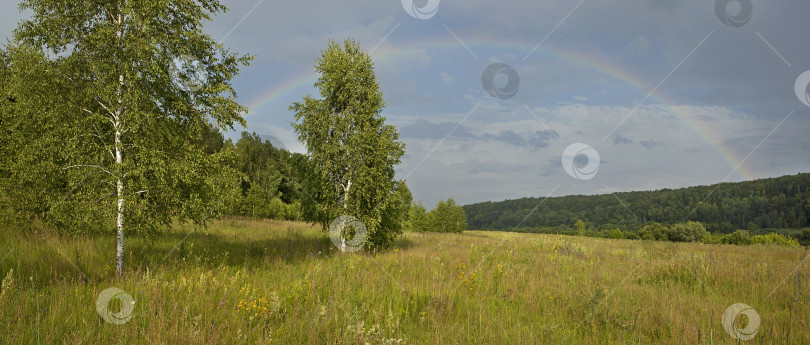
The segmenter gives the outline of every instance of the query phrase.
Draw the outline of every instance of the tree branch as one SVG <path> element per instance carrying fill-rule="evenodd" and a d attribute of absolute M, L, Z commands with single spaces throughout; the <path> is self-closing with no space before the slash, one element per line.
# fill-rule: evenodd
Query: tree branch
<path fill-rule="evenodd" d="M 87 167 L 91 168 L 95 168 L 110 175 L 115 175 L 103 167 L 96 165 L 72 165 L 63 168 L 61 169 L 65 170 L 73 168 Z"/>

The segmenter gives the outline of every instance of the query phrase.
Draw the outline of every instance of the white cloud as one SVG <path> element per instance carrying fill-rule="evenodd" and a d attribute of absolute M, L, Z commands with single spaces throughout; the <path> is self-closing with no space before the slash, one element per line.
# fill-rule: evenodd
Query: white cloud
<path fill-rule="evenodd" d="M 756 142 L 748 141 L 730 145 L 724 141 L 743 133 L 761 140 L 779 121 L 757 119 L 719 107 L 677 106 L 673 109 L 655 105 L 639 107 L 616 132 L 633 143 L 626 145 L 615 145 L 612 137 L 603 141 L 605 135 L 633 109 L 628 107 L 569 105 L 558 107 L 533 109 L 560 137 L 549 142 L 549 146 L 538 149 L 513 145 L 506 142 L 480 139 L 472 140 L 450 136 L 407 178 L 415 196 L 429 204 L 451 195 L 464 203 L 543 195 L 559 183 L 559 194 L 582 193 L 586 194 L 603 193 L 605 184 L 614 190 L 642 190 L 715 183 L 726 177 L 739 162 L 756 146 Z M 596 178 L 591 181 L 577 181 L 566 175 L 559 164 L 562 151 L 575 141 L 591 145 L 598 151 L 603 161 Z M 797 171 L 808 168 L 808 163 L 794 159 L 802 154 L 802 147 L 779 142 L 800 140 L 802 134 L 794 128 L 784 127 L 771 139 L 741 165 L 741 171 L 759 171 L 752 162 L 768 159 L 766 151 L 779 147 L 783 155 L 793 155 L 794 160 L 779 160 L 786 170 Z M 519 133 L 542 128 L 534 119 L 513 119 L 501 121 L 467 121 L 462 125 L 477 135 L 510 130 Z M 399 178 L 409 172 L 439 143 L 438 139 L 406 138 L 408 154 L 399 169 Z M 808 120 L 802 119 L 794 125 L 807 126 Z M 729 181 L 739 180 L 738 174 L 730 174 Z M 727 162 L 724 156 L 728 152 L 735 160 Z"/>

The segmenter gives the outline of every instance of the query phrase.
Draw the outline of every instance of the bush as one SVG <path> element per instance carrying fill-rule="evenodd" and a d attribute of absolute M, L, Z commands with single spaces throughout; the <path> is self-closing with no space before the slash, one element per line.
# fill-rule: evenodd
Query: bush
<path fill-rule="evenodd" d="M 620 229 L 616 228 L 612 230 L 611 230 L 608 236 L 609 238 L 614 239 L 621 239 L 625 238 L 624 234 L 623 233 Z"/>
<path fill-rule="evenodd" d="M 763 235 L 756 235 L 751 238 L 751 242 L 754 244 L 760 244 L 782 246 L 791 247 L 795 247 L 799 246 L 799 242 L 794 238 L 790 236 L 786 235 L 779 234 L 773 232 Z"/>
<path fill-rule="evenodd" d="M 722 238 L 721 243 L 727 244 L 744 245 L 748 245 L 752 243 L 751 236 L 747 230 L 738 230 L 730 234 L 726 235 Z"/>
<path fill-rule="evenodd" d="M 689 222 L 674 225 L 670 230 L 669 234 L 669 238 L 671 241 L 682 242 L 696 242 L 701 240 L 709 234 L 700 222 L 689 221 Z"/>
<path fill-rule="evenodd" d="M 437 207 L 428 214 L 428 218 L 431 224 L 430 228 L 434 231 L 439 232 L 447 232 L 460 233 L 467 228 L 466 218 L 466 214 L 461 206 L 456 204 L 453 198 L 448 198 L 447 201 L 443 200 L 438 203 Z"/>
<path fill-rule="evenodd" d="M 466 214 L 462 207 L 456 204 L 452 198 L 440 201 L 434 210 L 427 212 L 421 202 L 412 203 L 409 212 L 407 226 L 410 230 L 418 231 L 447 232 L 461 233 L 467 226 L 467 221 Z"/>
<path fill-rule="evenodd" d="M 713 234 L 703 237 L 703 243 L 720 244 L 749 245 L 754 244 L 769 245 L 791 247 L 800 246 L 798 240 L 790 236 L 774 233 L 773 232 L 763 235 L 759 235 L 751 236 L 747 230 L 738 230 L 730 234 Z"/>
<path fill-rule="evenodd" d="M 657 222 L 652 222 L 642 228 L 639 232 L 639 237 L 645 240 L 649 240 L 664 241 L 669 240 L 669 229 L 665 226 Z"/>

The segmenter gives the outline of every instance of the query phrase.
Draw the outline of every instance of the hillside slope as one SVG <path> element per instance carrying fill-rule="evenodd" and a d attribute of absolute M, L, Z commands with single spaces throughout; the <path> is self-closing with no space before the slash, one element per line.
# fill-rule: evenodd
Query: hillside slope
<path fill-rule="evenodd" d="M 810 172 L 795 175 L 741 182 L 652 191 L 642 191 L 586 196 L 582 195 L 553 197 L 541 203 L 544 198 L 526 198 L 496 202 L 479 203 L 463 206 L 468 218 L 468 230 L 483 229 L 502 230 L 517 227 L 571 227 L 579 218 L 604 230 L 619 226 L 628 229 L 637 229 L 652 221 L 671 224 L 689 220 L 703 222 L 709 231 L 729 232 L 739 229 L 778 228 L 800 228 L 810 226 Z"/>

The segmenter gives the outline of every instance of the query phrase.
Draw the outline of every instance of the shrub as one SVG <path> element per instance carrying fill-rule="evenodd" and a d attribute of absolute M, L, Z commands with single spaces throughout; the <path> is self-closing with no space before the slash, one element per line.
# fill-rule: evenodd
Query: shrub
<path fill-rule="evenodd" d="M 408 230 L 417 231 L 429 231 L 429 223 L 428 223 L 426 210 L 421 201 L 411 203 L 409 210 L 409 214 L 407 220 L 405 228 Z"/>
<path fill-rule="evenodd" d="M 756 235 L 751 237 L 751 243 L 756 244 L 760 244 L 781 246 L 792 247 L 799 246 L 799 242 L 794 238 L 790 236 L 786 235 L 779 234 L 773 232 L 763 235 Z"/>
<path fill-rule="evenodd" d="M 643 227 L 639 232 L 639 235 L 642 239 L 647 240 L 653 240 L 664 241 L 669 240 L 669 229 L 665 226 L 657 222 L 653 222 Z"/>
<path fill-rule="evenodd" d="M 708 233 L 703 225 L 699 222 L 688 221 L 690 222 L 673 225 L 669 233 L 669 238 L 671 241 L 684 242 L 696 242 L 704 238 Z"/>
<path fill-rule="evenodd" d="M 430 228 L 434 231 L 441 232 L 448 232 L 461 233 L 467 226 L 466 214 L 461 206 L 456 204 L 453 198 L 448 198 L 447 201 L 443 200 L 438 203 L 437 207 L 428 214 L 428 218 L 431 224 Z"/>
<path fill-rule="evenodd" d="M 721 243 L 727 244 L 744 245 L 748 245 L 752 243 L 751 237 L 748 231 L 744 230 L 738 230 L 730 234 L 724 236 Z"/>

